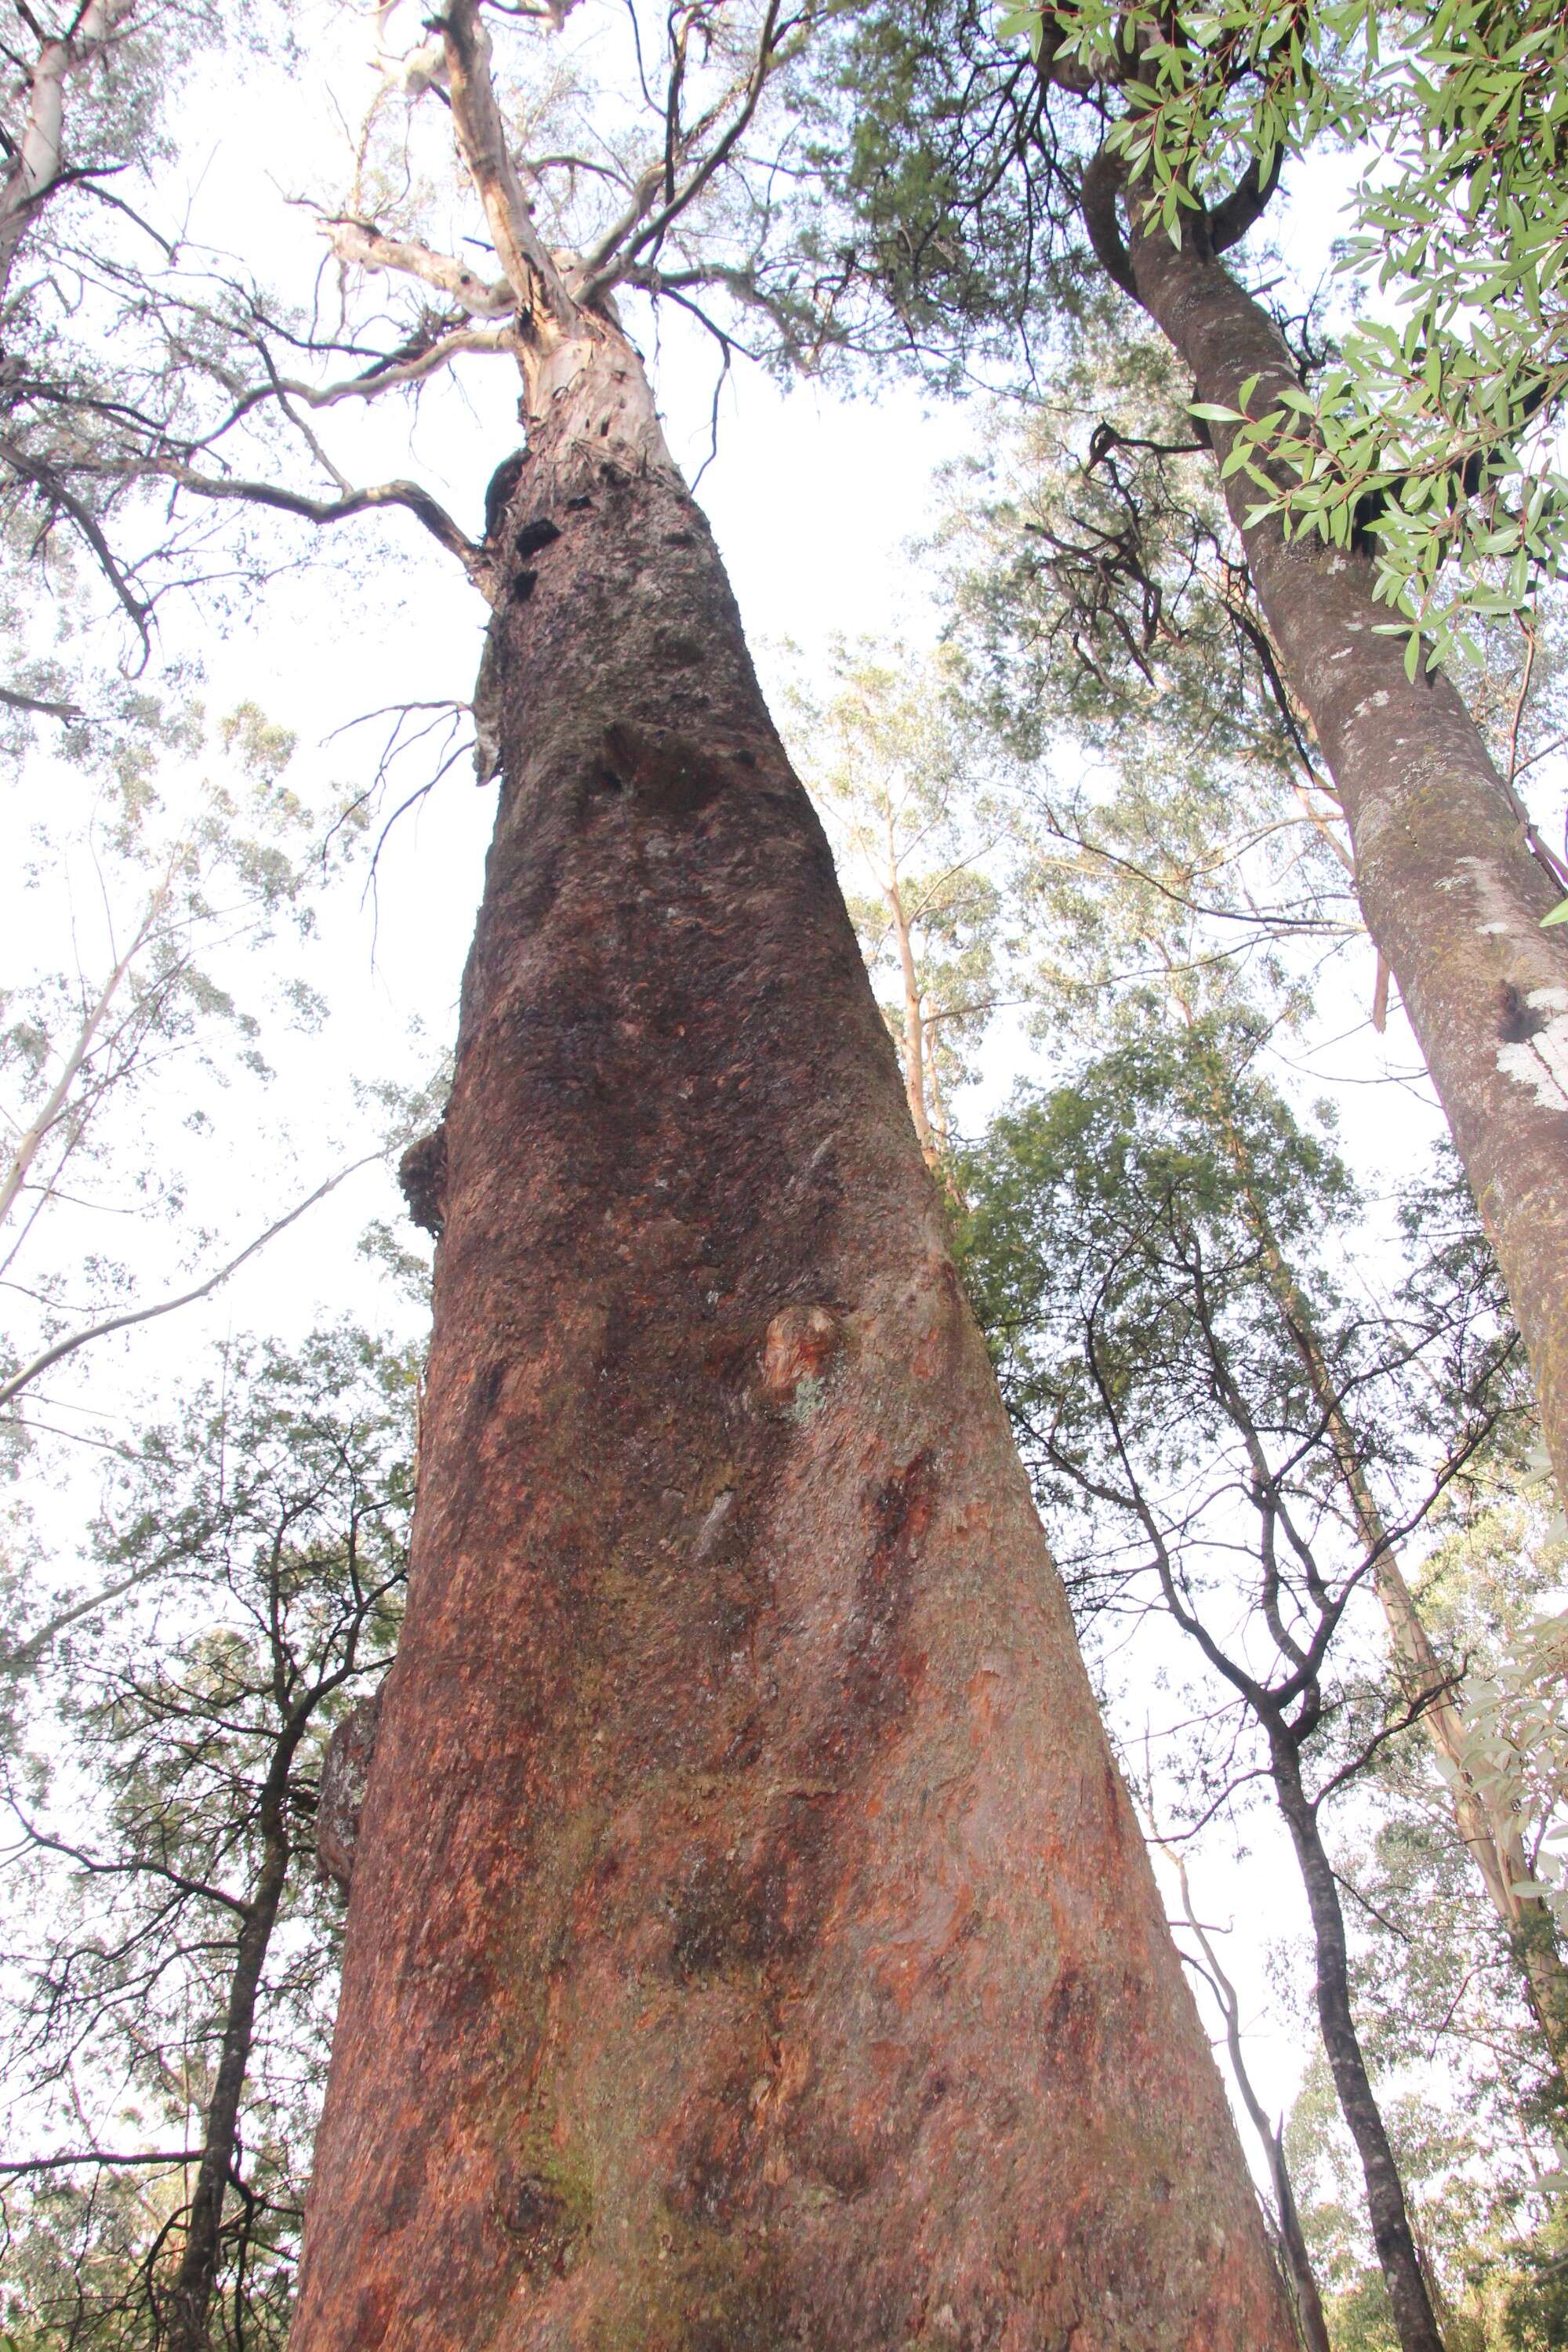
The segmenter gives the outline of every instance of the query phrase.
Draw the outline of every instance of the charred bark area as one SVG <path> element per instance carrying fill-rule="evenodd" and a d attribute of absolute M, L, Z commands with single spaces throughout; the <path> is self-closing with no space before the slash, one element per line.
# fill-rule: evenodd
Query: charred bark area
<path fill-rule="evenodd" d="M 1263 609 L 1339 791 L 1354 845 L 1356 889 L 1370 932 L 1394 972 L 1498 1255 L 1531 1364 L 1558 1482 L 1568 1492 L 1568 942 L 1540 924 L 1561 893 L 1528 849 L 1518 816 L 1462 698 L 1443 673 L 1405 676 L 1403 635 L 1388 635 L 1389 608 L 1375 602 L 1368 557 L 1302 536 L 1287 541 L 1276 521 L 1245 524 L 1257 488 L 1239 471 L 1225 486 Z M 1135 295 L 1187 363 L 1201 400 L 1235 408 L 1244 382 L 1257 378 L 1252 413 L 1262 415 L 1276 390 L 1297 385 L 1296 373 L 1272 320 L 1196 236 L 1179 250 L 1162 236 L 1141 236 L 1130 247 Z M 1217 456 L 1228 453 L 1233 428 L 1211 426 Z"/>
<path fill-rule="evenodd" d="M 486 677 L 503 780 L 445 1132 L 440 1241 L 409 1617 L 384 1703 L 354 1868 L 342 2000 L 308 2231 L 296 2352 L 635 2347 L 641 2352 L 1283 2352 L 1292 2340 L 1237 2148 L 972 1318 L 818 823 L 765 714 L 708 525 L 667 469 L 600 461 L 584 431 L 531 455 L 512 505 Z"/>
<path fill-rule="evenodd" d="M 351 1882 L 362 1812 L 379 1717 L 381 1695 L 379 1691 L 352 1708 L 332 1732 L 323 1755 L 315 1820 L 316 1861 L 319 1874 L 346 1894 Z"/>

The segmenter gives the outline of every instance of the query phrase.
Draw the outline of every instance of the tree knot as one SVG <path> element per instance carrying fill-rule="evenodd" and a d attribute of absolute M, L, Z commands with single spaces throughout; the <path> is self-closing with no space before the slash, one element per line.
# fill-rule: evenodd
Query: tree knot
<path fill-rule="evenodd" d="M 844 1333 L 837 1316 L 823 1304 L 788 1306 L 773 1317 L 767 1328 L 761 1363 L 761 1389 L 768 1402 L 780 1406 L 791 1404 L 808 1380 L 820 1387 L 826 1370 L 843 1344 Z"/>

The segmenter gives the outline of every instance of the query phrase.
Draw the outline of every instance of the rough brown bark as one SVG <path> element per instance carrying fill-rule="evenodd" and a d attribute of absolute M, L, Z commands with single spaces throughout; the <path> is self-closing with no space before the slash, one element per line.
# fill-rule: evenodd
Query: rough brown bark
<path fill-rule="evenodd" d="M 1408 2214 L 1400 2176 L 1365 2065 L 1351 2003 L 1343 1917 L 1334 1874 L 1319 1832 L 1316 1813 L 1304 1790 L 1295 1744 L 1282 1728 L 1270 1727 L 1271 1774 L 1298 1857 L 1311 1916 L 1317 1969 L 1316 1993 L 1322 2037 L 1340 2104 L 1361 2162 L 1375 2251 L 1385 2280 L 1402 2352 L 1444 2352 Z"/>
<path fill-rule="evenodd" d="M 1561 1491 L 1568 1493 L 1568 940 L 1539 926 L 1560 893 L 1528 851 L 1502 782 L 1458 693 L 1442 673 L 1405 677 L 1403 636 L 1384 635 L 1390 610 L 1373 601 L 1371 561 L 1306 537 L 1286 541 L 1277 522 L 1245 523 L 1258 490 L 1240 471 L 1225 484 L 1260 602 L 1292 687 L 1309 715 L 1342 800 L 1354 845 L 1356 887 L 1370 933 L 1393 970 L 1499 1258 L 1535 1376 L 1544 1432 Z M 1177 248 L 1160 234 L 1134 238 L 1128 255 L 1132 291 L 1188 365 L 1200 400 L 1234 409 L 1247 378 L 1258 378 L 1250 413 L 1263 415 L 1275 391 L 1297 385 L 1297 374 L 1273 322 L 1215 255 L 1199 222 Z M 1232 428 L 1211 427 L 1217 455 L 1229 451 Z"/>
<path fill-rule="evenodd" d="M 508 534 L 486 683 L 503 779 L 446 1126 L 443 1217 L 408 1621 L 384 1704 L 353 1878 L 342 2000 L 310 2211 L 294 2352 L 636 2347 L 642 2352 L 1286 2352 L 1292 2336 L 1219 2087 L 1100 1727 L 984 1353 L 944 1247 L 942 1219 L 816 820 L 764 711 L 708 526 L 666 461 L 590 425 L 636 355 L 601 321 L 565 399 L 539 404 Z"/>

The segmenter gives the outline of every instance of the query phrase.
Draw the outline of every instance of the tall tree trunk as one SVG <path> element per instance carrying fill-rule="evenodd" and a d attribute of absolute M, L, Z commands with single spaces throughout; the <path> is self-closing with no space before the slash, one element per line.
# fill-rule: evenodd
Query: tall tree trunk
<path fill-rule="evenodd" d="M 638 2346 L 640 2352 L 1055 2347 L 1093 2352 L 1285 2352 L 1292 2339 L 1245 2170 L 975 1329 L 819 826 L 763 706 L 713 541 L 662 449 L 635 352 L 591 317 L 530 385 L 530 452 L 510 515 L 482 698 L 500 747 L 501 801 L 460 1016 L 407 1626 L 384 1704 L 353 1879 L 342 1998 L 310 2201 L 294 2352 Z"/>
<path fill-rule="evenodd" d="M 290 1853 L 285 1813 L 289 1772 L 308 1716 L 286 1721 L 259 1799 L 261 1864 L 241 1926 L 226 2002 L 217 2069 L 205 2117 L 203 2149 L 188 2216 L 181 2259 L 163 2315 L 168 2352 L 207 2352 L 212 2299 L 220 2257 L 224 2202 L 237 2152 L 238 2113 L 250 2056 L 260 1979 L 286 1882 Z"/>
<path fill-rule="evenodd" d="M 1210 1087 L 1217 1132 L 1240 1181 L 1246 1213 L 1262 1254 L 1265 1276 L 1320 1410 L 1373 1575 L 1402 1690 L 1408 1704 L 1421 1706 L 1420 1721 L 1435 1751 L 1451 1769 L 1447 1780 L 1455 1822 L 1510 1941 L 1555 2081 L 1553 2108 L 1560 2128 L 1568 2116 L 1568 1978 L 1550 1908 L 1542 1898 L 1518 1891 L 1534 1877 L 1520 1832 L 1513 1787 L 1489 1768 L 1428 1636 L 1365 1472 L 1361 1449 L 1346 1414 L 1311 1312 L 1254 1183 L 1252 1160 L 1217 1074 L 1211 1071 Z M 1173 990 L 1190 1025 L 1192 1007 Z"/>
<path fill-rule="evenodd" d="M 1302 536 L 1287 542 L 1276 521 L 1245 522 L 1258 492 L 1240 471 L 1224 484 L 1262 608 L 1336 783 L 1353 841 L 1357 893 L 1372 938 L 1392 968 L 1498 1256 L 1534 1372 L 1546 1438 L 1561 1491 L 1568 1495 L 1568 937 L 1540 926 L 1560 893 L 1528 851 L 1504 785 L 1458 693 L 1442 673 L 1405 677 L 1403 637 L 1384 635 L 1390 610 L 1373 600 L 1371 561 Z M 1134 238 L 1127 260 L 1137 298 L 1186 362 L 1201 401 L 1237 409 L 1246 379 L 1257 377 L 1250 413 L 1262 415 L 1279 390 L 1298 388 L 1297 373 L 1273 322 L 1209 248 L 1200 222 L 1174 247 L 1161 234 Z M 1232 427 L 1211 426 L 1217 457 L 1229 452 Z"/>
<path fill-rule="evenodd" d="M 934 1017 L 925 1017 L 922 1022 L 922 1038 L 926 1059 L 925 1066 L 930 1083 L 931 1129 L 935 1151 L 935 1164 L 942 1169 L 942 1181 L 957 1201 L 962 1199 L 949 1168 L 943 1165 L 949 1155 L 951 1143 L 951 1127 L 941 1082 L 934 1034 L 936 1024 Z"/>
<path fill-rule="evenodd" d="M 934 1169 L 939 1156 L 928 1108 L 926 1084 L 927 1053 L 921 989 L 910 932 L 895 869 L 883 887 L 897 940 L 904 1003 L 905 1090 L 915 1131 L 927 1166 Z"/>
<path fill-rule="evenodd" d="M 1402 1691 L 1410 1706 L 1421 1706 L 1420 1720 L 1436 1752 L 1450 1768 L 1447 1784 L 1455 1822 L 1504 1927 L 1555 2079 L 1554 2113 L 1568 2116 L 1568 1979 L 1550 1909 L 1542 1898 L 1520 1892 L 1534 1876 L 1523 1847 L 1510 1786 L 1489 1768 L 1428 1636 L 1370 1485 L 1307 1307 L 1260 1205 L 1252 1202 L 1270 1280 L 1329 1432 L 1363 1543 L 1366 1546 Z"/>
<path fill-rule="evenodd" d="M 1273 2124 L 1258 2095 L 1246 2062 L 1240 2000 L 1194 1904 L 1186 1864 L 1178 1850 L 1173 1856 L 1185 1920 L 1201 1953 L 1201 1964 L 1221 2011 L 1231 2072 L 1238 2094 L 1264 2152 L 1273 2195 L 1279 2253 L 1290 2288 L 1303 2352 L 1332 2352 L 1321 2295 L 1300 2221 L 1294 2188 L 1285 2153 L 1282 2126 Z"/>
<path fill-rule="evenodd" d="M 1272 1775 L 1308 1895 L 1317 1964 L 1317 1999 L 1321 2033 L 1341 2107 L 1360 2157 L 1374 2245 L 1388 2291 L 1402 2352 L 1444 2352 L 1405 2204 L 1403 2185 L 1366 2068 L 1351 2005 L 1344 1925 L 1334 1874 L 1321 1837 L 1315 1811 L 1302 1785 L 1299 1757 L 1288 1732 L 1276 1723 L 1268 1726 Z"/>
<path fill-rule="evenodd" d="M 100 54 L 126 11 L 126 0 L 89 0 L 70 12 L 69 30 L 58 37 L 41 37 L 37 58 L 24 84 L 27 101 L 23 131 L 0 185 L 0 304 L 7 296 L 15 263 L 35 208 L 58 180 L 63 162 L 67 85 L 73 71 Z"/>

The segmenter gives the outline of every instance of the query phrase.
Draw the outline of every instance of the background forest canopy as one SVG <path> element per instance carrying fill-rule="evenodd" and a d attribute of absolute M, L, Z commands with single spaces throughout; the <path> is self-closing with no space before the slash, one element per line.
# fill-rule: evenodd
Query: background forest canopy
<path fill-rule="evenodd" d="M 1568 2341 L 1568 1666 L 1561 1255 L 1531 1184 L 1568 1111 L 1563 397 L 1568 386 L 1568 26 L 1548 0 L 993 9 L 990 0 L 463 1 L 437 17 L 399 0 L 96 0 L 46 12 L 16 0 L 0 120 L 0 739 L 9 823 L 0 980 L 0 1572 L 5 1578 L 0 2337 L 18 2350 L 283 2344 L 331 2035 L 352 1839 L 338 1818 L 401 1621 L 439 1195 L 420 1150 L 441 1117 L 500 740 L 487 619 L 529 599 L 550 542 L 508 523 L 554 354 L 588 336 L 646 362 L 664 427 L 624 394 L 648 467 L 678 462 L 708 507 L 778 722 L 824 824 L 909 1102 L 1242 2136 L 1309 2352 L 1536 2352 Z M 1394 772 L 1422 792 L 1420 824 L 1380 820 Z"/>

